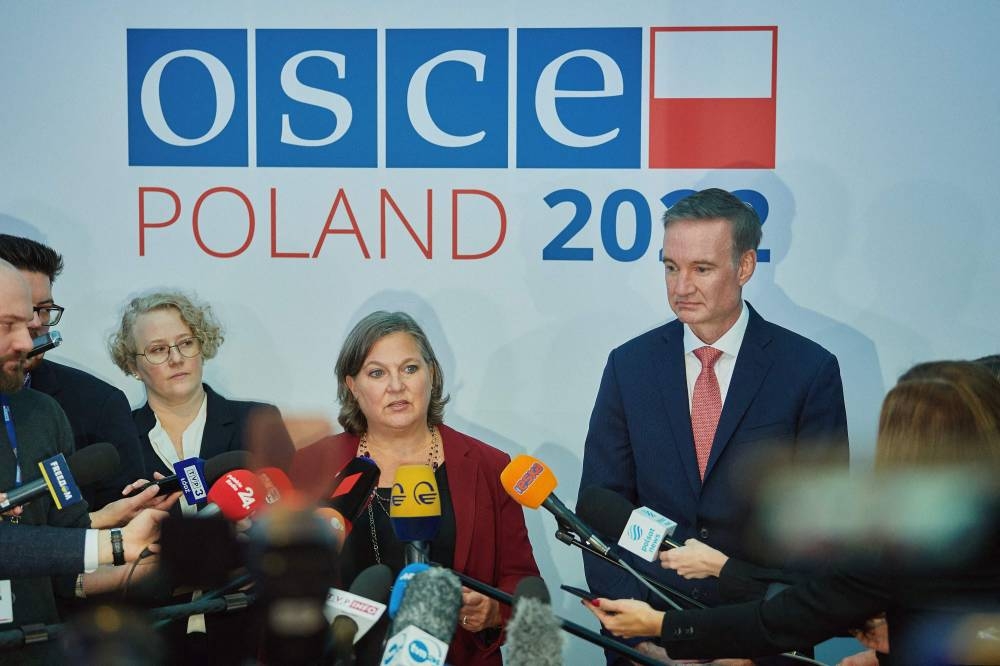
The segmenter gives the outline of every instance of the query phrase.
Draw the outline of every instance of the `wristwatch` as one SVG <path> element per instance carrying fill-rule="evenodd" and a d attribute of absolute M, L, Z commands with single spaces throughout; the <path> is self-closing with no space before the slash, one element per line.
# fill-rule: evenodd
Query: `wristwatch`
<path fill-rule="evenodd" d="M 114 566 L 120 566 L 126 564 L 123 540 L 122 531 L 118 528 L 112 528 L 110 532 L 112 546 L 113 562 Z"/>

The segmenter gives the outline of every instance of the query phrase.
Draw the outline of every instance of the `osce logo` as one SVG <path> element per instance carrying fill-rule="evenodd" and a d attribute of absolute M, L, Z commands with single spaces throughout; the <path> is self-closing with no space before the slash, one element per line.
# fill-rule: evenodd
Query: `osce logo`
<path fill-rule="evenodd" d="M 509 53 L 513 29 L 385 29 L 384 63 L 378 56 L 377 29 L 128 29 L 127 34 L 129 165 L 172 166 L 380 167 L 378 118 L 384 114 L 384 167 L 508 168 L 510 145 L 515 146 L 516 166 L 539 168 L 637 168 L 641 166 L 642 28 L 516 29 L 516 53 Z M 513 126 L 518 134 L 512 143 L 509 133 Z"/>

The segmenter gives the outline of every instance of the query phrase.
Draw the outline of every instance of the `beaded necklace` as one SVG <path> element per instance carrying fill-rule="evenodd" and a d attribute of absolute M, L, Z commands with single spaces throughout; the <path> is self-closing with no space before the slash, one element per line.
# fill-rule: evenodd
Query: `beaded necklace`
<path fill-rule="evenodd" d="M 381 564 L 381 559 L 374 518 L 372 504 L 377 505 L 387 517 L 391 517 L 389 506 L 391 499 L 383 500 L 377 488 L 372 501 L 368 505 L 367 510 L 372 547 L 377 564 Z M 436 427 L 430 426 L 429 430 L 431 437 L 431 442 L 428 450 L 427 465 L 436 472 L 439 466 L 439 461 L 441 447 L 440 436 Z M 358 457 L 363 457 L 371 459 L 367 432 L 361 436 L 358 448 Z"/>

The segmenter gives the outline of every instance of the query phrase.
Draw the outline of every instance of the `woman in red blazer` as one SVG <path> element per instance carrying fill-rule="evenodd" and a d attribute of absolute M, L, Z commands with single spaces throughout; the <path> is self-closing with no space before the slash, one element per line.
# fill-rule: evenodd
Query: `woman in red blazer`
<path fill-rule="evenodd" d="M 443 424 L 443 373 L 427 337 L 413 319 L 404 313 L 375 312 L 362 319 L 347 336 L 336 365 L 341 424 L 347 432 L 325 438 L 297 452 L 290 475 L 298 488 L 317 491 L 327 488 L 333 476 L 354 456 L 370 456 L 382 471 L 376 496 L 345 541 L 341 557 L 342 586 L 347 587 L 356 574 L 375 563 L 386 563 L 397 573 L 403 564 L 403 546 L 395 537 L 389 519 L 389 497 L 398 466 L 422 463 L 434 468 L 442 505 L 441 529 L 430 547 L 431 560 L 511 593 L 521 578 L 538 575 L 520 506 L 509 497 L 500 484 L 499 475 L 511 458 L 505 453 Z M 464 587 L 458 627 L 446 661 L 457 665 L 502 664 L 499 647 L 503 628 L 511 609 Z"/>

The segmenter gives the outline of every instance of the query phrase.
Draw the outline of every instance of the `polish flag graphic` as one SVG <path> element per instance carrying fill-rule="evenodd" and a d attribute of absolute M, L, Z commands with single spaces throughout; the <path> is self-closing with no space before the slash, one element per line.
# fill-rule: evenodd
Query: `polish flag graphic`
<path fill-rule="evenodd" d="M 649 168 L 705 168 L 710 169 L 775 168 L 777 41 L 777 26 L 651 27 L 650 42 L 651 47 L 649 129 Z"/>

